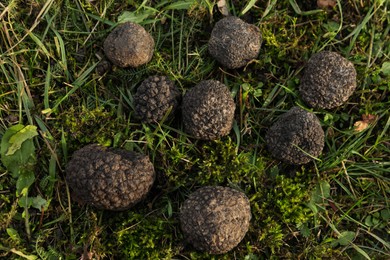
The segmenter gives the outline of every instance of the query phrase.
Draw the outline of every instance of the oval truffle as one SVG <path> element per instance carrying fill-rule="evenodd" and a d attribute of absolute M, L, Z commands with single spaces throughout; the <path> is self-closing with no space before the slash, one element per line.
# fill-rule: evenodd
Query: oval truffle
<path fill-rule="evenodd" d="M 250 61 L 257 58 L 259 54 L 261 45 L 261 36 L 260 29 L 254 25 L 247 23 L 237 17 L 229 16 L 222 19 L 216 23 L 212 31 L 208 46 L 210 54 L 220 63 L 227 68 L 232 69 L 243 67 Z"/>
<path fill-rule="evenodd" d="M 235 105 L 234 101 L 228 88 L 220 82 L 215 80 L 206 80 L 199 83 L 185 94 L 183 98 L 182 111 L 183 122 L 185 131 L 190 134 L 199 139 L 208 140 L 214 140 L 220 137 L 227 135 L 230 131 L 232 127 L 234 117 Z"/>
<path fill-rule="evenodd" d="M 312 56 L 307 63 L 300 84 L 299 91 L 302 98 L 309 106 L 316 108 L 330 109 L 342 105 L 353 93 L 356 88 L 356 71 L 353 64 L 336 52 L 322 51 Z"/>
<path fill-rule="evenodd" d="M 88 204 L 100 209 L 119 211 L 128 209 L 146 197 L 153 184 L 155 176 L 154 167 L 147 156 L 137 153 L 121 149 L 109 148 L 103 147 L 95 144 L 91 144 L 80 149 L 75 152 L 66 167 L 66 179 L 71 191 L 72 198 L 82 204 Z"/>
<path fill-rule="evenodd" d="M 135 110 L 136 114 L 141 120 L 143 122 L 147 123 L 158 122 L 163 119 L 163 118 L 168 111 L 170 111 L 171 115 L 174 113 L 178 106 L 181 94 L 175 85 L 168 77 L 164 76 L 151 76 L 144 80 L 138 88 L 136 93 L 134 96 Z"/>
<path fill-rule="evenodd" d="M 222 254 L 227 252 L 237 246 L 244 237 L 249 227 L 251 217 L 251 213 L 249 201 L 245 194 L 231 188 L 218 186 L 208 186 L 195 190 L 183 204 L 180 210 L 180 218 L 181 228 L 187 241 L 200 251 L 205 251 L 211 254 Z"/>
<path fill-rule="evenodd" d="M 135 68 L 148 62 L 152 59 L 155 43 L 151 35 L 140 25 L 131 22 L 127 22 L 117 26 L 107 37 L 104 42 L 104 52 L 108 59 L 114 64 L 120 67 L 131 67 Z"/>
<path fill-rule="evenodd" d="M 293 107 L 287 112 L 279 117 L 275 123 L 270 128 L 266 135 L 266 141 L 268 148 L 272 155 L 274 157 L 287 163 L 298 165 L 305 164 L 313 160 L 313 158 L 318 157 L 322 152 L 324 145 L 324 133 L 319 120 L 314 114 L 306 111 L 298 107 Z"/>

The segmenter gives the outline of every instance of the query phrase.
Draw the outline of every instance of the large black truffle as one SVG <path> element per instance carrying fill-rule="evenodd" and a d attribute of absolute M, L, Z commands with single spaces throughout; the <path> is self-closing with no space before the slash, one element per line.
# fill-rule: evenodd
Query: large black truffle
<path fill-rule="evenodd" d="M 294 107 L 286 113 L 280 116 L 274 124 L 270 128 L 266 136 L 266 140 L 269 150 L 274 157 L 290 164 L 301 165 L 309 162 L 320 155 L 324 146 L 324 134 L 318 118 L 312 113 L 306 111 L 298 107 Z"/>
<path fill-rule="evenodd" d="M 211 254 L 222 254 L 227 252 L 237 246 L 244 237 L 249 227 L 251 217 L 251 213 L 249 201 L 245 194 L 231 188 L 218 186 L 208 186 L 199 189 L 190 195 L 188 199 L 183 204 L 180 210 L 180 218 L 181 228 L 187 241 L 194 246 L 197 250 L 205 251 Z"/>
<path fill-rule="evenodd" d="M 229 133 L 232 127 L 234 116 L 235 104 L 230 92 L 226 86 L 220 82 L 215 80 L 206 80 L 199 83 L 185 94 L 183 98 L 182 111 L 183 122 L 185 131 L 190 134 L 199 139 L 210 140 L 214 140 Z"/>
<path fill-rule="evenodd" d="M 181 95 L 179 91 L 174 84 L 168 77 L 164 76 L 151 76 L 144 80 L 138 88 L 136 93 L 134 96 L 135 110 L 138 117 L 145 123 L 158 122 L 162 119 L 169 110 L 172 115 L 174 113 L 178 106 Z"/>
<path fill-rule="evenodd" d="M 126 22 L 116 27 L 107 37 L 104 42 L 104 52 L 108 59 L 114 64 L 120 67 L 137 67 L 150 61 L 153 55 L 154 47 L 155 45 L 154 40 L 150 34 L 140 25 L 130 22 Z"/>
<path fill-rule="evenodd" d="M 323 51 L 313 55 L 309 60 L 306 65 L 299 89 L 302 98 L 309 106 L 316 108 L 330 109 L 342 105 L 353 93 L 356 87 L 356 71 L 353 64 L 336 52 Z"/>
<path fill-rule="evenodd" d="M 122 149 L 108 148 L 94 144 L 90 144 L 76 151 L 67 165 L 66 170 L 66 179 L 71 190 L 72 197 L 80 203 L 91 205 L 99 209 L 114 210 L 126 210 L 145 198 L 153 183 L 155 175 L 153 166 L 148 157 L 144 155 Z"/>
<path fill-rule="evenodd" d="M 222 19 L 216 23 L 212 31 L 208 46 L 210 54 L 220 63 L 227 68 L 233 69 L 245 66 L 250 61 L 257 58 L 259 54 L 261 45 L 261 34 L 259 28 L 254 25 L 245 22 L 239 18 L 233 16 L 229 16 Z"/>

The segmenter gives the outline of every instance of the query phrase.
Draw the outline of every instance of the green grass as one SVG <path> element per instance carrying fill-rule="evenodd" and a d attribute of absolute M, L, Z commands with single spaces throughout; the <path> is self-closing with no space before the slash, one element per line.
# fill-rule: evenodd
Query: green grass
<path fill-rule="evenodd" d="M 385 0 L 339 1 L 335 7 L 326 11 L 317 10 L 315 1 L 227 1 L 231 13 L 259 26 L 264 37 L 259 57 L 243 69 L 229 70 L 220 67 L 208 54 L 207 43 L 213 24 L 222 17 L 214 5 L 216 1 L 133 1 L 5 0 L 0 3 L 0 139 L 13 125 L 24 124 L 29 135 L 18 152 L 24 163 L 12 168 L 0 163 L 0 256 L 9 259 L 101 259 L 323 259 L 390 259 L 390 81 L 388 66 L 390 59 L 390 2 Z M 347 103 L 336 109 L 314 111 L 320 119 L 326 135 L 326 144 L 322 156 L 316 161 L 301 167 L 288 166 L 271 157 L 265 146 L 264 137 L 270 124 L 295 104 L 307 108 L 298 93 L 299 80 L 305 63 L 310 56 L 321 50 L 337 51 L 353 62 L 358 73 L 358 88 Z M 100 211 L 90 207 L 82 207 L 71 201 L 64 175 L 65 165 L 75 150 L 90 142 L 142 152 L 153 160 L 157 175 L 155 185 L 146 199 L 130 210 L 123 212 Z M 195 140 L 184 133 L 180 118 L 144 126 L 134 117 L 132 96 L 142 80 L 153 74 L 168 75 L 183 93 L 202 79 L 218 79 L 231 89 L 237 106 L 234 126 L 229 136 L 210 142 Z M 179 207 L 191 192 L 202 186 L 219 184 L 236 188 L 245 192 L 250 200 L 252 211 L 251 226 L 243 241 L 231 252 L 218 257 L 199 252 L 184 243 L 178 220 Z M 137 69 L 113 68 L 101 74 L 96 71 L 103 69 L 99 62 L 105 59 L 101 43 L 119 20 L 137 21 L 154 36 L 156 47 L 152 62 Z M 367 129 L 359 133 L 353 131 L 353 124 L 367 114 L 378 116 Z"/>

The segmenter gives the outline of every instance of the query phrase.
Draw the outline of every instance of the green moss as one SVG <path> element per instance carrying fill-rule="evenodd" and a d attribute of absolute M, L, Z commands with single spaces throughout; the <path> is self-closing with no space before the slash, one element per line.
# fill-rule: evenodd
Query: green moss
<path fill-rule="evenodd" d="M 105 146 L 109 146 L 113 144 L 113 137 L 126 128 L 120 117 L 119 118 L 115 117 L 113 110 L 109 111 L 102 107 L 98 107 L 93 109 L 89 109 L 84 106 L 80 108 L 75 108 L 73 106 L 59 116 L 60 120 L 58 128 L 61 127 L 67 140 L 72 143 L 74 140 L 82 144 L 94 143 L 98 143 Z"/>
<path fill-rule="evenodd" d="M 176 232 L 175 221 L 171 219 L 164 219 L 164 216 L 160 214 L 152 214 L 146 217 L 144 214 L 134 213 L 130 213 L 128 217 L 114 233 L 113 240 L 118 241 L 119 251 L 122 259 L 170 259 L 179 253 L 179 249 L 178 245 L 174 245 L 173 242 Z"/>

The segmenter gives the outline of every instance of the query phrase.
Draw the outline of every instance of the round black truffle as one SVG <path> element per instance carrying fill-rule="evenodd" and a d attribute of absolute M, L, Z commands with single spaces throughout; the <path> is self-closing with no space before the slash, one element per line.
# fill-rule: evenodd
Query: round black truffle
<path fill-rule="evenodd" d="M 245 194 L 231 188 L 218 186 L 208 186 L 199 189 L 190 195 L 188 199 L 183 204 L 180 210 L 180 218 L 181 228 L 187 241 L 191 244 L 198 250 L 207 252 L 211 254 L 222 254 L 227 252 L 237 246 L 244 237 L 249 227 L 251 216 L 250 204 L 248 199 Z"/>
<path fill-rule="evenodd" d="M 306 65 L 299 89 L 302 99 L 310 106 L 316 108 L 330 109 L 342 105 L 353 93 L 356 87 L 356 71 L 353 64 L 336 52 L 323 51 L 313 55 L 309 60 Z"/>
<path fill-rule="evenodd" d="M 164 76 L 151 76 L 144 80 L 138 88 L 136 93 L 134 97 L 135 107 L 135 111 L 137 115 L 141 120 L 143 122 L 147 123 L 158 122 L 164 117 L 166 113 L 170 110 L 171 115 L 174 113 L 178 106 L 181 95 L 179 91 L 174 84 L 168 77 Z"/>
<path fill-rule="evenodd" d="M 322 152 L 324 145 L 324 134 L 318 118 L 312 113 L 306 111 L 298 107 L 294 107 L 286 113 L 280 116 L 274 124 L 270 128 L 266 136 L 267 145 L 269 150 L 274 157 L 290 164 L 298 165 L 305 164 L 313 160 L 313 157 L 318 157 Z"/>
<path fill-rule="evenodd" d="M 259 54 L 261 45 L 261 34 L 259 28 L 254 25 L 245 22 L 239 18 L 233 16 L 229 16 L 222 19 L 216 23 L 212 31 L 208 46 L 210 54 L 220 63 L 227 68 L 232 69 L 243 67 L 250 61 L 257 58 Z"/>
<path fill-rule="evenodd" d="M 232 127 L 234 116 L 235 104 L 230 92 L 226 86 L 220 82 L 215 80 L 206 80 L 199 83 L 185 94 L 183 98 L 182 111 L 183 122 L 185 131 L 190 134 L 199 139 L 210 140 L 214 140 L 229 133 Z"/>
<path fill-rule="evenodd" d="M 100 209 L 112 210 L 116 211 L 128 209 L 143 199 L 144 199 L 153 184 L 155 175 L 153 166 L 148 157 L 137 153 L 121 149 L 109 148 L 104 147 L 94 144 L 90 144 L 76 151 L 67 165 L 66 170 L 66 179 L 71 190 L 72 198 L 82 204 L 88 204 Z"/>
<path fill-rule="evenodd" d="M 144 64 L 150 61 L 153 55 L 154 47 L 155 45 L 154 40 L 150 34 L 140 25 L 130 22 L 126 22 L 116 27 L 108 36 L 104 42 L 104 51 L 108 59 L 114 64 L 120 67 L 132 67 L 134 68 Z"/>

